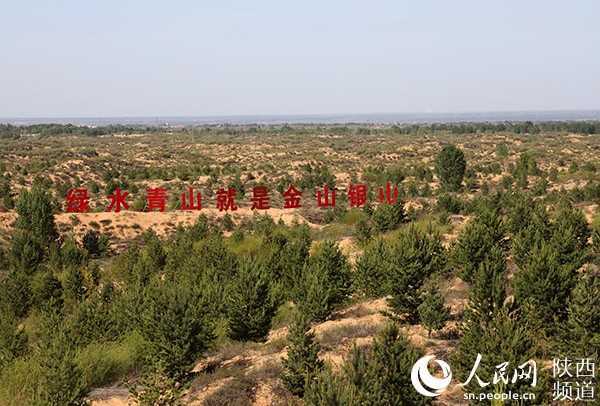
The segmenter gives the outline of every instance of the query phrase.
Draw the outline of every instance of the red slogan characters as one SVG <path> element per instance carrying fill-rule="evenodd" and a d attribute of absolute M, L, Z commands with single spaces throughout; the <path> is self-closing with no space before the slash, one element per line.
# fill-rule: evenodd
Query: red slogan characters
<path fill-rule="evenodd" d="M 75 188 L 68 191 L 66 195 L 66 211 L 70 213 L 87 213 L 90 208 L 90 198 L 87 188 Z M 145 211 L 166 211 L 168 199 L 168 189 L 160 187 L 146 189 L 146 200 Z M 237 202 L 237 191 L 233 188 L 219 188 L 215 195 L 215 207 L 220 211 L 235 211 L 239 208 Z M 250 210 L 267 210 L 272 207 L 268 187 L 261 185 L 253 186 L 249 199 L 251 205 Z M 186 211 L 193 210 L 202 210 L 203 206 L 202 193 L 188 186 L 188 189 L 180 194 L 180 203 L 179 208 Z M 364 207 L 368 199 L 368 189 L 366 184 L 349 184 L 347 192 L 349 207 Z M 327 185 L 315 190 L 315 201 L 318 208 L 335 208 L 338 190 Z M 117 212 L 129 209 L 127 201 L 129 193 L 117 187 L 108 197 L 109 203 L 105 210 Z M 296 209 L 301 208 L 302 191 L 291 185 L 281 193 L 283 200 L 283 209 Z M 389 181 L 384 187 L 378 188 L 378 201 L 382 204 L 395 204 L 399 196 L 398 185 L 391 185 Z"/>

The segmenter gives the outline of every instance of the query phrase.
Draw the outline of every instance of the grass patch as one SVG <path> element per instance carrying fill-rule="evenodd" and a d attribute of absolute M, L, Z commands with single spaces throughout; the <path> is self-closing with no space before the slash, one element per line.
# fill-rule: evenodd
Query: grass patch
<path fill-rule="evenodd" d="M 88 388 L 97 387 L 114 382 L 126 375 L 130 372 L 136 370 L 142 366 L 142 362 L 145 344 L 143 339 L 136 331 L 127 336 L 119 342 L 99 343 L 93 343 L 81 349 L 76 356 L 75 360 L 78 365 L 84 372 L 85 383 Z"/>
<path fill-rule="evenodd" d="M 311 229 L 311 237 L 315 240 L 339 240 L 345 237 L 351 237 L 353 234 L 353 227 L 340 223 L 334 223 L 325 226 L 321 229 Z"/>
<path fill-rule="evenodd" d="M 340 344 L 344 340 L 361 337 L 368 337 L 376 335 L 380 331 L 381 327 L 379 324 L 369 323 L 349 323 L 348 324 L 344 324 L 326 330 L 321 333 L 319 339 L 319 343 L 326 348 L 332 348 Z"/>

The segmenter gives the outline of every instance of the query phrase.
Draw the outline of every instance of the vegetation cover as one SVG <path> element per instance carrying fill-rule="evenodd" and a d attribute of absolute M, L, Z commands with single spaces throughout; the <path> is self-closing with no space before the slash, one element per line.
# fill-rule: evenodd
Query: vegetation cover
<path fill-rule="evenodd" d="M 431 403 L 415 391 L 409 375 L 416 360 L 428 353 L 448 362 L 458 380 L 466 381 L 478 354 L 483 354 L 477 375 L 487 380 L 504 361 L 512 368 L 529 360 L 537 361 L 539 378 L 535 390 L 522 381 L 508 390 L 536 392 L 536 404 L 548 404 L 553 388 L 551 364 L 554 357 L 599 359 L 600 182 L 597 123 L 470 123 L 414 126 L 237 126 L 185 128 L 175 131 L 116 128 L 84 129 L 69 126 L 1 127 L 0 166 L 0 405 L 79 405 L 112 388 L 120 401 L 142 404 L 249 404 L 260 401 L 276 404 L 343 405 L 414 405 Z M 273 208 L 262 213 L 245 208 L 224 213 L 208 206 L 197 212 L 177 210 L 177 193 L 189 184 L 211 190 L 227 184 L 244 194 L 257 184 L 283 190 L 291 183 L 301 184 L 307 200 L 296 212 Z M 95 204 L 87 214 L 70 214 L 61 209 L 68 189 L 85 185 L 99 201 L 118 187 L 134 192 L 156 184 L 164 185 L 175 196 L 170 213 L 151 213 L 135 210 L 109 214 Z M 504 385 L 483 388 L 474 380 L 465 389 L 446 391 L 439 397 L 449 404 L 463 404 L 462 393 L 505 392 Z M 319 208 L 308 195 L 325 184 L 339 192 L 336 208 Z M 371 203 L 353 208 L 347 196 L 347 184 L 366 183 Z M 388 204 L 378 199 L 378 192 L 388 184 L 399 191 L 396 200 Z M 255 159 L 257 149 L 266 159 Z"/>

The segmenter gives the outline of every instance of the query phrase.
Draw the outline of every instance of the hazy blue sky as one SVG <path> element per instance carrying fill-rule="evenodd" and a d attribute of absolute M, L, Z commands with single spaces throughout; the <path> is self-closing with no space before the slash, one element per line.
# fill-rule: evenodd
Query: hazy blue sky
<path fill-rule="evenodd" d="M 422 1 L 352 1 L 263 1 L 259 0 L 171 1 L 129 0 L 67 1 L 20 1 L 3 2 L 0 17 L 0 117 L 63 116 L 132 116 L 408 112 L 454 112 L 503 110 L 600 109 L 600 1 L 506 1 Z"/>

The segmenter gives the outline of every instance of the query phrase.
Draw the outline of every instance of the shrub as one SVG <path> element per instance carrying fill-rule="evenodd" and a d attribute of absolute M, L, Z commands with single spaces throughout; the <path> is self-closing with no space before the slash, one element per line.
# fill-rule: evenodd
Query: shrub
<path fill-rule="evenodd" d="M 235 228 L 235 224 L 232 219 L 232 218 L 229 213 L 226 213 L 222 218 L 222 223 L 223 229 L 227 231 L 231 231 Z"/>
<path fill-rule="evenodd" d="M 372 235 L 371 225 L 369 223 L 366 219 L 361 219 L 356 223 L 355 228 L 354 235 L 356 239 L 359 243 L 363 244 L 367 242 L 371 239 Z"/>
<path fill-rule="evenodd" d="M 42 318 L 41 337 L 38 341 L 35 348 L 35 356 L 40 369 L 40 376 L 37 385 L 36 393 L 39 398 L 38 402 L 34 403 L 53 405 L 76 405 L 83 404 L 83 398 L 85 394 L 85 383 L 82 371 L 75 362 L 75 348 L 73 340 L 68 331 L 61 316 L 53 310 L 48 310 Z"/>
<path fill-rule="evenodd" d="M 4 307 L 0 307 L 0 368 L 3 368 L 17 358 L 25 353 L 27 349 L 27 336 L 19 325 L 18 320 L 10 310 Z"/>
<path fill-rule="evenodd" d="M 443 193 L 438 197 L 437 204 L 437 211 L 444 211 L 449 213 L 456 214 L 460 213 L 463 209 L 464 205 L 460 199 L 455 196 L 451 194 Z"/>
<path fill-rule="evenodd" d="M 109 242 L 107 237 L 103 235 L 94 230 L 88 230 L 84 235 L 82 241 L 83 247 L 91 257 L 98 257 L 102 255 L 108 251 Z"/>
<path fill-rule="evenodd" d="M 68 268 L 63 283 L 63 295 L 65 300 L 72 303 L 81 301 L 85 296 L 87 290 L 85 284 L 85 282 L 83 274 L 79 268 Z"/>
<path fill-rule="evenodd" d="M 0 302 L 7 310 L 11 312 L 18 318 L 25 316 L 29 308 L 31 301 L 30 280 L 27 275 L 20 271 L 10 271 L 4 280 L 0 281 Z"/>
<path fill-rule="evenodd" d="M 62 286 L 58 279 L 53 274 L 51 271 L 47 270 L 42 272 L 39 272 L 33 276 L 31 283 L 31 297 L 32 305 L 37 307 L 39 309 L 43 308 L 46 304 L 51 302 L 60 306 L 62 305 L 62 297 L 63 293 Z"/>
<path fill-rule="evenodd" d="M 69 238 L 62 244 L 60 252 L 61 256 L 61 263 L 66 267 L 72 267 L 79 266 L 85 263 L 86 259 L 86 252 L 78 247 L 76 243 L 73 239 Z"/>
<path fill-rule="evenodd" d="M 77 353 L 75 360 L 77 365 L 83 372 L 85 386 L 89 388 L 110 384 L 121 377 L 142 366 L 143 353 L 145 349 L 145 343 L 138 333 L 131 333 L 122 340 L 117 342 L 104 342 L 100 343 L 94 342 L 80 349 Z"/>

